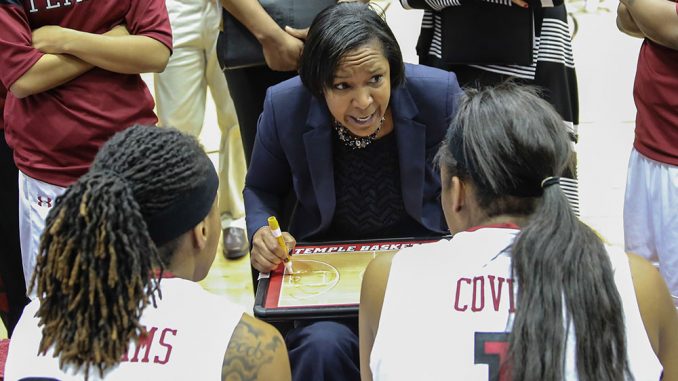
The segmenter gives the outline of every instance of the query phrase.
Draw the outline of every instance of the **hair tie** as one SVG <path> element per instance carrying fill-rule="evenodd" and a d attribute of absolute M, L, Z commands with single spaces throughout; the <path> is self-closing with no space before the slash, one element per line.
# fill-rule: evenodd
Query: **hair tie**
<path fill-rule="evenodd" d="M 561 183 L 560 182 L 560 177 L 556 177 L 552 176 L 544 179 L 541 183 L 541 187 L 544 189 L 552 185 Z"/>

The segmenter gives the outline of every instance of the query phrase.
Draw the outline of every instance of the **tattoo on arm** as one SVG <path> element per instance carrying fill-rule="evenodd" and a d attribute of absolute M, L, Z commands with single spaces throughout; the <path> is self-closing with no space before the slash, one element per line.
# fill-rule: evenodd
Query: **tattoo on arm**
<path fill-rule="evenodd" d="M 222 368 L 222 380 L 235 381 L 257 380 L 260 371 L 263 366 L 271 363 L 278 348 L 285 345 L 279 336 L 266 333 L 264 330 L 256 328 L 244 320 L 241 320 L 234 332 L 228 346 Z"/>

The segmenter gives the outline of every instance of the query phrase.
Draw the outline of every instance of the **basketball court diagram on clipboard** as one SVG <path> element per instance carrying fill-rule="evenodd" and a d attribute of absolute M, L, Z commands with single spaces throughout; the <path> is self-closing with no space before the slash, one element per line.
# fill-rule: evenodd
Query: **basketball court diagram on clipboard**
<path fill-rule="evenodd" d="M 282 265 L 272 272 L 269 277 L 260 280 L 255 303 L 255 315 L 265 317 L 278 315 L 285 316 L 287 310 L 293 315 L 323 313 L 337 309 L 356 313 L 360 298 L 360 289 L 365 270 L 370 261 L 378 255 L 395 252 L 408 247 L 438 240 L 423 240 L 410 239 L 400 241 L 396 240 L 382 241 L 336 243 L 300 244 L 293 251 L 291 257 L 293 273 L 288 273 Z"/>

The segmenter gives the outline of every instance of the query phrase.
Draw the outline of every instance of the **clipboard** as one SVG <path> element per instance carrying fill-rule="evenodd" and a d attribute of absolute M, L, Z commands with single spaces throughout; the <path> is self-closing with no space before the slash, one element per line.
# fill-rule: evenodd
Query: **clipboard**
<path fill-rule="evenodd" d="M 378 240 L 316 243 L 301 243 L 296 246 L 291 257 L 294 274 L 287 274 L 282 264 L 268 275 L 262 274 L 259 278 L 254 307 L 254 316 L 263 320 L 271 322 L 306 319 L 319 319 L 353 317 L 358 316 L 361 283 L 364 272 L 370 261 L 378 255 L 396 252 L 407 247 L 439 241 L 440 238 L 404 238 Z"/>

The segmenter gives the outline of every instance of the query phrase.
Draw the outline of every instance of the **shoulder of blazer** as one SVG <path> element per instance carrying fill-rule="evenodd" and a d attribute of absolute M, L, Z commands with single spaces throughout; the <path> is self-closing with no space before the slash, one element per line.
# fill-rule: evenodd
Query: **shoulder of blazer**
<path fill-rule="evenodd" d="M 418 110 L 418 114 L 416 119 L 428 125 L 432 122 L 447 120 L 454 111 L 453 104 L 450 100 L 457 98 L 457 94 L 460 90 L 454 74 L 446 71 L 421 65 L 406 64 L 405 77 L 405 81 L 404 85 L 399 87 L 398 91 L 406 92 Z"/>
<path fill-rule="evenodd" d="M 456 78 L 454 74 L 450 72 L 436 68 L 421 65 L 409 64 L 405 64 L 405 85 L 411 92 L 427 94 L 427 99 L 432 96 L 439 95 L 446 93 L 450 90 L 450 81 L 456 83 Z"/>
<path fill-rule="evenodd" d="M 273 104 L 274 106 L 279 107 L 280 105 L 287 106 L 292 105 L 301 101 L 308 100 L 313 96 L 311 94 L 302 83 L 298 75 L 296 76 L 272 86 L 267 90 L 267 96 Z"/>
<path fill-rule="evenodd" d="M 313 96 L 304 86 L 298 76 L 291 78 L 268 88 L 264 108 L 272 106 L 274 110 L 268 110 L 268 112 L 274 112 L 273 116 L 279 128 L 287 126 L 293 127 L 296 126 L 303 126 L 308 114 Z"/>

